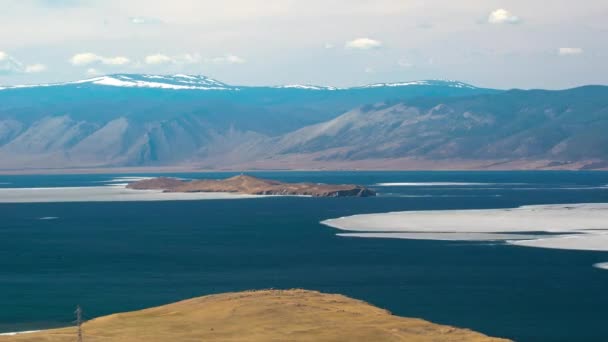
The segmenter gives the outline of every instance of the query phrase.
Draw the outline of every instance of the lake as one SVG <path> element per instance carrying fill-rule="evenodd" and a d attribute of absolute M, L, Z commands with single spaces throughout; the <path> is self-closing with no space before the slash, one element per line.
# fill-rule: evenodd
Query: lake
<path fill-rule="evenodd" d="M 320 224 L 322 220 L 363 213 L 379 213 L 391 211 L 514 207 L 532 204 L 590 203 L 608 202 L 608 172 L 523 172 L 252 172 L 251 175 L 293 182 L 353 183 L 369 186 L 380 194 L 374 198 L 324 198 L 284 197 L 191 201 L 42 203 L 0 203 L 0 332 L 39 329 L 70 325 L 76 305 L 82 305 L 87 319 L 112 313 L 139 309 L 212 293 L 269 288 L 303 288 L 343 294 L 367 301 L 399 315 L 423 318 L 434 322 L 469 328 L 491 335 L 523 341 L 605 341 L 608 334 L 608 271 L 592 267 L 593 263 L 608 262 L 608 253 L 528 248 L 497 243 L 354 238 L 336 236 L 339 231 Z M 105 186 L 118 177 L 151 176 L 155 174 L 107 175 L 50 175 L 0 176 L 0 197 L 2 188 L 74 187 Z M 184 178 L 226 178 L 235 173 L 190 173 L 172 175 Z"/>

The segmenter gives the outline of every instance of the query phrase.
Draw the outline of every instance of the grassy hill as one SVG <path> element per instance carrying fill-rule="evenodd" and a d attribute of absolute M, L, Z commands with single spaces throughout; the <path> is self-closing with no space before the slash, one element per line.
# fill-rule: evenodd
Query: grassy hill
<path fill-rule="evenodd" d="M 85 323 L 83 327 L 85 342 L 106 341 L 253 341 L 407 341 L 411 342 L 440 341 L 470 341 L 475 342 L 506 341 L 502 339 L 493 338 L 468 330 L 434 324 L 423 320 L 393 316 L 387 311 L 341 295 L 302 290 L 266 290 L 205 296 L 149 309 L 101 317 Z M 76 341 L 76 328 L 65 328 L 12 336 L 0 336 L 0 342 L 8 341 L 51 342 Z"/>

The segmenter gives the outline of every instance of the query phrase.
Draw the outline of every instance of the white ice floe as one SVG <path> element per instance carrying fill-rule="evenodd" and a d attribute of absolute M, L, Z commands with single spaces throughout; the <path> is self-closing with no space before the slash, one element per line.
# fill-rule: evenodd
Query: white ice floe
<path fill-rule="evenodd" d="M 95 182 L 98 183 L 102 183 L 114 185 L 120 184 L 121 185 L 139 181 L 151 179 L 155 178 L 156 177 L 144 176 L 125 176 L 123 177 L 118 177 L 107 180 L 99 181 Z M 186 180 L 190 180 L 188 178 L 170 177 L 173 179 L 182 180 L 182 181 Z"/>
<path fill-rule="evenodd" d="M 0 336 L 13 336 L 22 334 L 26 334 L 38 332 L 41 330 L 32 330 L 30 331 L 26 331 L 14 332 L 0 333 Z"/>
<path fill-rule="evenodd" d="M 403 186 L 409 186 L 414 187 L 418 186 L 422 187 L 431 186 L 476 186 L 493 185 L 497 185 L 502 183 L 486 183 L 464 182 L 390 182 L 386 183 L 378 183 L 374 186 L 394 187 Z M 507 185 L 513 185 L 511 182 Z"/>
<path fill-rule="evenodd" d="M 101 181 L 101 183 L 115 183 L 134 182 L 143 180 L 152 179 L 153 177 L 133 176 L 128 176 L 124 177 L 119 177 L 113 178 L 109 180 Z"/>
<path fill-rule="evenodd" d="M 603 185 L 599 186 L 590 185 L 588 186 L 577 186 L 561 187 L 549 185 L 545 187 L 533 187 L 525 186 L 529 183 L 492 183 L 470 182 L 380 182 L 373 185 L 377 187 L 449 187 L 453 189 L 463 190 L 470 189 L 497 190 L 503 190 L 507 189 L 514 190 L 589 190 L 608 189 L 608 186 Z"/>
<path fill-rule="evenodd" d="M 491 197 L 503 197 L 499 194 L 489 194 L 471 195 L 462 194 L 464 195 L 457 194 L 453 195 L 436 195 L 432 194 L 412 195 L 406 195 L 390 193 L 378 193 L 377 191 L 377 195 L 384 196 L 396 197 L 405 198 L 468 198 Z"/>
<path fill-rule="evenodd" d="M 590 231 L 579 234 L 563 235 L 555 237 L 545 237 L 532 240 L 514 241 L 508 241 L 510 244 L 522 246 L 543 248 L 564 249 L 579 250 L 602 251 L 608 251 L 608 232 L 600 233 Z"/>
<path fill-rule="evenodd" d="M 604 262 L 606 263 L 599 263 L 592 265 L 597 268 L 602 269 L 608 270 L 608 262 Z"/>
<path fill-rule="evenodd" d="M 409 239 L 418 240 L 433 240 L 456 241 L 497 241 L 514 240 L 533 239 L 538 237 L 540 235 L 528 234 L 516 234 L 482 233 L 341 233 L 337 236 L 350 237 L 377 238 Z"/>
<path fill-rule="evenodd" d="M 531 247 L 575 250 L 608 251 L 608 202 L 597 204 L 573 204 L 525 206 L 509 209 L 469 210 L 442 210 L 397 212 L 357 215 L 322 221 L 321 223 L 338 229 L 354 232 L 339 235 L 359 237 L 443 240 L 484 241 L 503 241 L 513 245 Z"/>
<path fill-rule="evenodd" d="M 576 232 L 587 229 L 608 229 L 608 204 L 574 204 L 570 205 L 557 205 L 527 206 L 509 209 L 469 210 L 443 210 L 413 211 L 358 215 L 327 220 L 321 223 L 340 229 L 352 231 L 381 232 L 447 232 L 460 233 L 465 232 L 476 233 L 520 232 L 540 231 L 562 233 Z"/>
<path fill-rule="evenodd" d="M 126 189 L 123 184 L 121 185 L 85 187 L 67 187 L 45 188 L 12 188 L 0 189 L 0 203 L 37 203 L 60 202 L 98 202 L 121 201 L 163 201 L 186 200 L 202 200 L 235 199 L 260 198 L 265 196 L 239 194 L 229 193 L 165 193 L 160 190 L 140 190 Z"/>

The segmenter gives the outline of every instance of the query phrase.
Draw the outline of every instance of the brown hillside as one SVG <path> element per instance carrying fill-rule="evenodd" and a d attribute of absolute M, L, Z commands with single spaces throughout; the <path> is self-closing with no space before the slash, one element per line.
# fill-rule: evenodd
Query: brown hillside
<path fill-rule="evenodd" d="M 245 175 L 239 175 L 227 179 L 213 180 L 204 180 L 182 181 L 175 179 L 163 178 L 148 179 L 128 184 L 128 188 L 141 190 L 152 189 L 161 189 L 167 192 L 221 192 L 236 193 L 256 195 L 301 195 L 317 197 L 344 197 L 349 196 L 364 197 L 375 196 L 375 192 L 364 187 L 355 185 L 342 185 L 310 183 L 285 183 L 277 181 L 257 178 Z"/>
<path fill-rule="evenodd" d="M 497 342 L 507 340 L 492 338 L 469 330 L 434 324 L 423 320 L 394 316 L 386 311 L 363 302 L 340 295 L 301 290 L 266 290 L 205 296 L 158 307 L 132 312 L 117 314 L 94 319 L 84 324 L 84 340 L 88 342 L 115 341 L 143 342 L 178 341 L 240 341 L 244 342 L 269 341 L 384 341 L 432 342 L 445 341 Z M 0 336 L 0 341 L 43 342 L 76 342 L 76 331 L 74 327 L 13 336 Z"/>

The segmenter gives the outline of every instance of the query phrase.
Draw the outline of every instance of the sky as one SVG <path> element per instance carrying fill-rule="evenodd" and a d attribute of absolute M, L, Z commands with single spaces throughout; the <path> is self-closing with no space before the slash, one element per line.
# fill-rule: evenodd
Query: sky
<path fill-rule="evenodd" d="M 202 74 L 233 85 L 313 84 L 345 87 L 372 83 L 432 79 L 453 79 L 484 87 L 561 89 L 588 84 L 608 84 L 608 0 L 502 0 L 213 0 L 173 0 L 169 1 L 133 0 L 0 0 L 0 85 L 47 83 L 83 79 L 111 73 Z"/>

